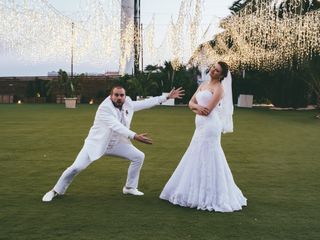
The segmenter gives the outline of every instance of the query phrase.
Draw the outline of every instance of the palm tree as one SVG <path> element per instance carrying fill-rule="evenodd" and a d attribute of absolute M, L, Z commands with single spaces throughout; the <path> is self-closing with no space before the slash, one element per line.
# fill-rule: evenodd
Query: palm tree
<path fill-rule="evenodd" d="M 310 11 L 316 10 L 320 8 L 320 1 L 318 0 L 300 0 L 300 3 L 298 7 L 294 8 L 291 5 L 292 1 L 288 0 L 282 0 L 282 2 L 280 3 L 278 11 L 279 17 L 282 17 L 283 12 L 284 8 L 287 12 L 289 12 L 297 14 L 304 14 Z M 250 12 L 247 13 L 251 13 L 254 12 L 258 9 L 254 7 L 257 5 L 257 0 L 237 0 L 228 8 L 231 10 L 232 14 L 236 14 L 237 13 L 243 9 L 249 4 L 251 4 Z M 276 9 L 273 10 L 276 12 Z"/>
<path fill-rule="evenodd" d="M 157 65 L 148 65 L 145 67 L 145 71 L 148 72 L 157 72 L 161 70 L 163 68 L 161 66 Z"/>
<path fill-rule="evenodd" d="M 168 84 L 165 84 L 168 83 L 169 83 L 169 88 L 168 91 L 170 91 L 173 87 L 173 85 L 175 77 L 175 73 L 176 73 L 175 69 L 174 69 L 172 64 L 171 61 L 165 61 L 164 64 L 163 73 L 165 73 L 166 74 L 166 83 L 163 84 L 165 85 L 163 86 L 167 85 L 168 87 Z"/>
<path fill-rule="evenodd" d="M 282 0 L 277 9 L 276 10 L 276 6 L 274 6 L 274 12 L 277 13 L 279 18 L 283 18 L 283 13 L 286 12 L 290 14 L 294 14 L 303 15 L 311 11 L 318 10 L 320 7 L 320 1 L 316 0 L 300 0 L 300 3 L 294 7 L 292 5 L 292 1 L 288 0 Z"/>
<path fill-rule="evenodd" d="M 156 81 L 152 80 L 151 73 L 144 74 L 146 73 L 138 73 L 136 76 L 128 80 L 128 91 L 130 95 L 134 98 L 138 96 L 142 96 L 144 98 L 148 96 L 149 95 L 156 95 L 153 93 L 157 92 L 157 91 L 159 87 Z"/>
<path fill-rule="evenodd" d="M 62 91 L 65 97 L 75 97 L 76 93 L 76 90 L 79 86 L 79 77 L 70 78 L 67 73 L 67 72 L 60 69 L 58 73 L 58 87 L 60 91 Z"/>
<path fill-rule="evenodd" d="M 320 110 L 320 56 L 318 56 L 313 59 L 306 64 L 306 75 L 305 79 L 307 83 L 309 88 L 310 94 L 315 95 L 317 106 Z M 318 114 L 317 117 L 320 117 L 320 114 Z"/>
<path fill-rule="evenodd" d="M 250 2 L 253 0 L 237 0 L 232 4 L 233 5 L 229 7 L 229 10 L 231 10 L 231 13 L 234 14 L 238 13 L 241 10 Z"/>

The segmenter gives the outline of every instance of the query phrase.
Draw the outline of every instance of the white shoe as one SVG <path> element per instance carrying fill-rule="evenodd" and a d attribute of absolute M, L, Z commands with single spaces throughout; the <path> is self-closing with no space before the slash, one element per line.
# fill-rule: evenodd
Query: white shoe
<path fill-rule="evenodd" d="M 124 187 L 123 190 L 123 194 L 129 194 L 133 195 L 140 196 L 144 195 L 144 193 L 135 188 L 128 188 Z"/>
<path fill-rule="evenodd" d="M 54 190 L 51 190 L 45 194 L 42 199 L 43 202 L 48 202 L 52 201 L 53 198 L 58 195 Z"/>

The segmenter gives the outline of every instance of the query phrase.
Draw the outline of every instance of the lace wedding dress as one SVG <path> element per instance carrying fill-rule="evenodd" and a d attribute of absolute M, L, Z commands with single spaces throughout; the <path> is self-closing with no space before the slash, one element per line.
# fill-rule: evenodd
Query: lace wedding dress
<path fill-rule="evenodd" d="M 164 188 L 160 196 L 161 199 L 167 200 L 173 204 L 203 210 L 223 212 L 230 212 L 240 210 L 247 204 L 247 200 L 235 183 L 223 151 L 220 140 L 221 138 L 222 124 L 219 112 L 219 107 L 215 107 L 208 116 L 196 115 L 195 122 L 196 128 L 190 144 L 176 169 Z M 208 90 L 202 90 L 197 93 L 196 98 L 199 105 L 206 106 L 209 101 L 212 97 L 212 93 Z"/>

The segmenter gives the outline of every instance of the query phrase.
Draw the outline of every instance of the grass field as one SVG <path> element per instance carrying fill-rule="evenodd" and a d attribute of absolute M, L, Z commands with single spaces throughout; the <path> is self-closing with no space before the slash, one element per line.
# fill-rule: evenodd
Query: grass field
<path fill-rule="evenodd" d="M 138 132 L 149 132 L 156 143 L 152 146 L 134 143 L 147 155 L 141 175 L 139 188 L 146 193 L 144 197 L 125 196 L 120 193 L 126 178 L 128 163 L 122 159 L 105 157 L 96 162 L 78 176 L 70 187 L 66 195 L 48 204 L 40 202 L 43 194 L 51 188 L 64 169 L 72 163 L 81 147 L 93 120 L 97 106 L 81 105 L 76 109 L 67 110 L 61 105 L 42 105 L 0 105 L 0 239 L 60 239 L 236 239 L 292 239 L 320 239 L 320 121 L 315 119 L 316 112 L 276 111 L 257 109 L 237 109 L 234 116 L 235 132 L 223 136 L 222 142 L 225 153 L 237 184 L 248 199 L 248 206 L 243 211 L 231 213 L 206 212 L 174 206 L 158 198 L 159 193 L 178 163 L 188 145 L 194 130 L 194 114 L 184 107 L 159 107 L 136 113 L 131 128 Z"/>

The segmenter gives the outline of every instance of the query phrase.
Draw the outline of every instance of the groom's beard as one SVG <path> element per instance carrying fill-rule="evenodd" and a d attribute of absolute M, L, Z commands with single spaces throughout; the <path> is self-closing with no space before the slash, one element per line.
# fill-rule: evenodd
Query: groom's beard
<path fill-rule="evenodd" d="M 113 101 L 112 99 L 112 102 L 114 106 L 115 107 L 121 110 L 123 105 L 123 102 L 121 100 Z"/>

